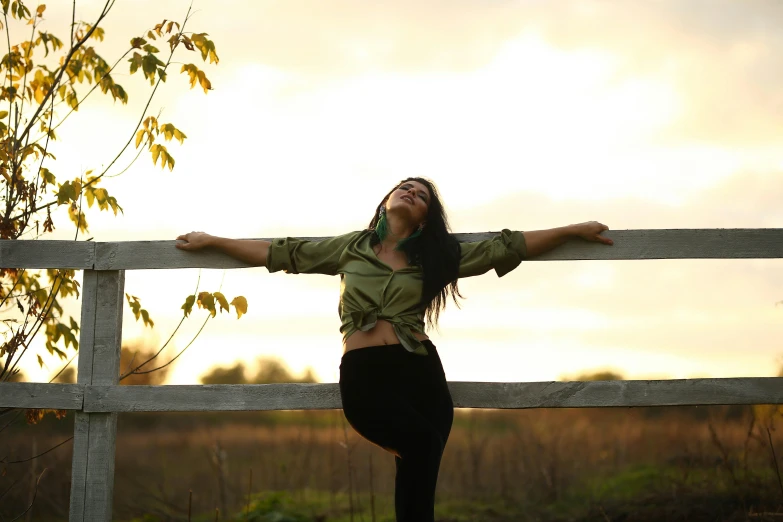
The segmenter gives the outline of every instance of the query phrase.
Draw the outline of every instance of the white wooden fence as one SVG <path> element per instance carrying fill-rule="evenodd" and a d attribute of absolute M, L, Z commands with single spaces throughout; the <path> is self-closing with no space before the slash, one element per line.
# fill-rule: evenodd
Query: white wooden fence
<path fill-rule="evenodd" d="M 0 241 L 0 266 L 19 268 L 67 268 L 83 270 L 80 346 L 77 384 L 0 383 L 0 407 L 63 409 L 76 410 L 70 512 L 70 521 L 99 522 L 111 520 L 117 413 L 147 411 L 219 411 L 340 409 L 341 403 L 337 384 L 204 385 L 184 386 L 118 386 L 125 269 L 238 268 L 248 266 L 217 252 L 187 253 L 174 248 L 174 241 L 109 242 L 39 241 Z M 783 404 L 783 377 L 635 381 L 498 383 L 449 382 L 456 408 L 482 408 L 637 407 L 645 406 L 757 404 Z M 691 229 L 687 230 L 645 230 L 613 231 L 605 234 L 616 242 L 613 247 L 573 240 L 551 252 L 528 261 L 551 260 L 611 260 L 737 258 L 783 258 L 783 229 Z M 456 235 L 461 242 L 491 238 L 495 232 Z"/>

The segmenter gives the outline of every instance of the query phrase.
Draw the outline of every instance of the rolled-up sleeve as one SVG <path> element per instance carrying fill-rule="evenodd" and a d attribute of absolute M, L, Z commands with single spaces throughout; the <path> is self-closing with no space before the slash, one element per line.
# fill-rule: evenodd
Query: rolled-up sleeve
<path fill-rule="evenodd" d="M 279 238 L 272 241 L 267 255 L 266 266 L 270 273 L 282 270 L 290 274 L 307 273 L 313 273 L 329 275 L 337 275 L 342 255 L 350 243 L 364 232 L 358 231 L 317 241 L 312 241 L 296 238 Z"/>
<path fill-rule="evenodd" d="M 504 229 L 500 234 L 491 239 L 476 242 L 460 243 L 461 252 L 459 272 L 459 278 L 481 275 L 494 268 L 500 278 L 517 267 L 526 256 L 527 250 L 523 232 Z"/>

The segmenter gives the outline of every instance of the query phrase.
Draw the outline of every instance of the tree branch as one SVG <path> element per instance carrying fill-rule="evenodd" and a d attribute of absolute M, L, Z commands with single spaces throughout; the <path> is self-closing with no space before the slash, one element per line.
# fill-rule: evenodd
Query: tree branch
<path fill-rule="evenodd" d="M 52 85 L 52 88 L 48 90 L 43 99 L 37 108 L 18 140 L 19 143 L 28 135 L 43 107 L 56 90 L 70 62 L 74 55 L 92 35 L 95 30 L 107 15 L 113 4 L 113 0 L 107 0 L 102 11 L 97 20 L 85 34 L 76 44 L 71 47 Z"/>
<path fill-rule="evenodd" d="M 103 75 L 99 81 L 96 81 L 92 88 L 83 96 L 81 100 L 76 100 L 77 107 L 81 105 L 92 93 L 100 84 L 100 80 L 101 81 L 111 74 L 111 73 L 119 63 L 122 60 L 129 54 L 132 48 L 124 53 L 115 63 L 109 70 L 105 75 Z M 53 127 L 50 128 L 51 132 L 55 130 L 65 122 L 71 114 L 77 111 L 71 107 L 69 112 Z M 44 137 L 42 136 L 33 143 L 37 143 L 37 142 Z"/>
<path fill-rule="evenodd" d="M 163 78 L 159 77 L 146 103 L 141 116 L 130 137 L 126 143 L 115 157 L 101 173 L 86 184 L 82 186 L 82 190 L 95 183 L 104 177 L 109 170 L 116 162 L 134 140 L 136 133 L 143 122 L 149 108 L 156 92 Z M 170 52 L 170 54 L 162 70 L 165 72 L 171 63 L 174 53 L 179 46 L 179 42 Z M 185 26 L 190 17 L 192 6 L 191 4 L 180 28 L 179 35 L 184 33 Z M 37 208 L 37 210 L 42 210 L 59 203 L 55 200 Z M 9 220 L 13 221 L 25 216 L 25 212 L 17 215 Z M 58 82 L 56 81 L 49 93 L 53 92 L 55 87 Z"/>

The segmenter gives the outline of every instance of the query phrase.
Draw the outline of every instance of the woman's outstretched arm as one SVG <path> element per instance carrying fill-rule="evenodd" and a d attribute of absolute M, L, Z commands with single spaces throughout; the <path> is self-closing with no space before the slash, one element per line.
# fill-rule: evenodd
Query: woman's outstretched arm
<path fill-rule="evenodd" d="M 589 222 L 544 230 L 532 231 L 523 232 L 527 249 L 527 258 L 532 257 L 542 254 L 555 248 L 563 244 L 569 239 L 580 237 L 586 240 L 599 242 L 608 245 L 612 245 L 613 241 L 609 238 L 600 235 L 601 232 L 608 230 L 607 226 L 598 222 L 592 221 Z"/>
<path fill-rule="evenodd" d="M 265 266 L 270 245 L 270 241 L 258 240 L 243 240 L 226 238 L 214 236 L 201 232 L 193 232 L 177 236 L 177 240 L 185 241 L 176 243 L 176 247 L 182 250 L 190 251 L 194 251 L 209 247 L 216 249 L 236 259 L 247 263 L 252 266 Z"/>

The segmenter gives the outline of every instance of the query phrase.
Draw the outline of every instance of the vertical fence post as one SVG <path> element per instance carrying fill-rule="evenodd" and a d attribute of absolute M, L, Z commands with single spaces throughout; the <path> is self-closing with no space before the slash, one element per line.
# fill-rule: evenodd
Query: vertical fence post
<path fill-rule="evenodd" d="M 107 271 L 85 270 L 82 287 L 82 310 L 77 382 L 86 385 L 117 385 L 119 378 L 122 320 L 125 271 Z M 77 412 L 75 418 L 71 493 L 69 522 L 110 522 L 112 513 L 117 413 L 91 413 Z"/>

